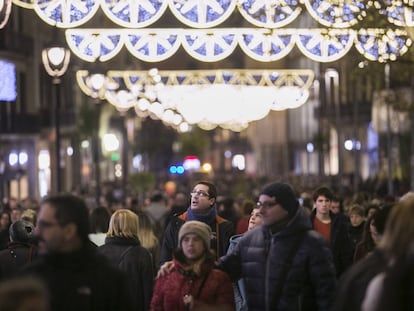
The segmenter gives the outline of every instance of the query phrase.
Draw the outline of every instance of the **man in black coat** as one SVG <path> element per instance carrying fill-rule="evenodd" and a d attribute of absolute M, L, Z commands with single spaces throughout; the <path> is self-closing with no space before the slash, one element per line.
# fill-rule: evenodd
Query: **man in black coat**
<path fill-rule="evenodd" d="M 315 207 L 310 216 L 313 229 L 321 234 L 329 244 L 333 254 L 337 277 L 339 277 L 352 265 L 353 261 L 354 246 L 350 237 L 348 229 L 349 223 L 347 219 L 340 214 L 335 214 L 330 211 L 332 200 L 334 196 L 330 189 L 326 187 L 319 187 L 313 194 L 313 198 Z"/>
<path fill-rule="evenodd" d="M 326 311 L 330 309 L 334 296 L 336 281 L 332 254 L 326 242 L 321 236 L 312 230 L 309 217 L 300 206 L 292 189 L 288 184 L 276 182 L 263 187 L 257 203 L 262 217 L 263 225 L 250 231 L 246 232 L 232 252 L 219 260 L 218 267 L 228 273 L 233 280 L 243 277 L 245 284 L 247 304 L 250 311 L 276 310 L 293 311 L 313 310 Z"/>
<path fill-rule="evenodd" d="M 191 192 L 191 197 L 190 206 L 184 214 L 172 218 L 166 229 L 161 249 L 160 262 L 162 264 L 168 261 L 172 260 L 173 254 L 178 245 L 178 233 L 181 227 L 186 221 L 195 220 L 203 222 L 210 226 L 212 231 L 211 242 L 211 248 L 217 257 L 225 255 L 229 245 L 230 237 L 234 235 L 234 227 L 233 223 L 217 215 L 216 204 L 217 191 L 215 186 L 211 183 L 206 181 L 197 182 Z"/>
<path fill-rule="evenodd" d="M 104 257 L 98 254 L 96 248 L 88 239 L 89 224 L 88 217 L 88 212 L 85 202 L 81 199 L 72 195 L 61 194 L 46 198 L 41 204 L 36 230 L 36 235 L 39 241 L 38 248 L 41 256 L 26 269 L 23 273 L 36 276 L 45 282 L 49 290 L 51 310 L 56 311 L 76 310 L 81 311 L 106 311 L 131 310 L 131 304 L 125 276 L 119 271 L 111 267 Z"/>

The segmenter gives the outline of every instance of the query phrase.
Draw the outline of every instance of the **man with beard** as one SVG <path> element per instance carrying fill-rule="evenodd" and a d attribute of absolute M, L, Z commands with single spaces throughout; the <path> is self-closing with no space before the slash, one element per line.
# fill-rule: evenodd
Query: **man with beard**
<path fill-rule="evenodd" d="M 71 310 L 86 311 L 104 311 L 131 310 L 125 276 L 107 263 L 106 259 L 97 253 L 96 248 L 88 239 L 89 226 L 88 211 L 85 202 L 76 196 L 65 194 L 51 196 L 43 200 L 38 217 L 36 229 L 36 235 L 38 239 L 38 250 L 41 256 L 25 269 L 24 273 L 40 278 L 47 285 L 50 296 L 51 311 L 67 311 Z"/>

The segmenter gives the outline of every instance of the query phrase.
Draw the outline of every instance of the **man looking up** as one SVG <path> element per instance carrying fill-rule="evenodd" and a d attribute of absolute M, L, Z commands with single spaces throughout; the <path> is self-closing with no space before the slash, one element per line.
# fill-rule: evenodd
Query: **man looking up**
<path fill-rule="evenodd" d="M 50 295 L 50 305 L 52 311 L 67 311 L 71 310 L 84 311 L 104 311 L 130 310 L 130 300 L 124 275 L 110 266 L 104 257 L 97 254 L 96 249 L 88 239 L 89 226 L 88 211 L 85 202 L 76 196 L 64 194 L 47 197 L 41 204 L 37 222 L 36 233 L 39 243 L 39 249 L 40 257 L 25 269 L 24 273 L 33 275 L 44 281 L 48 288 Z"/>
<path fill-rule="evenodd" d="M 330 211 L 333 194 L 327 187 L 320 187 L 314 192 L 313 197 L 315 207 L 310 216 L 313 229 L 321 234 L 329 244 L 333 254 L 335 267 L 336 267 L 336 273 L 338 277 L 353 263 L 353 252 L 354 248 L 348 232 L 348 222 L 345 217 L 340 214 L 335 214 Z"/>
<path fill-rule="evenodd" d="M 205 181 L 201 181 L 196 183 L 191 193 L 190 207 L 182 214 L 172 218 L 166 229 L 161 249 L 160 262 L 162 264 L 172 259 L 173 253 L 178 245 L 178 232 L 182 225 L 187 221 L 195 220 L 200 221 L 209 225 L 212 231 L 211 240 L 211 248 L 216 255 L 217 256 L 225 255 L 228 247 L 230 238 L 234 233 L 234 226 L 232 223 L 217 215 L 216 210 L 216 202 L 217 192 L 216 188 L 212 183 Z"/>

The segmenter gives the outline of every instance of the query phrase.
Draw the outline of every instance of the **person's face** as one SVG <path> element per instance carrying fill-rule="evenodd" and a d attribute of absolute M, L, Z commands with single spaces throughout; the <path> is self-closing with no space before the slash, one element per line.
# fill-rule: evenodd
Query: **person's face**
<path fill-rule="evenodd" d="M 0 227 L 3 228 L 8 228 L 8 227 L 10 224 L 10 218 L 8 214 L 4 213 L 1 215 L 0 222 Z"/>
<path fill-rule="evenodd" d="M 193 261 L 199 259 L 205 252 L 205 246 L 203 241 L 199 236 L 195 234 L 191 233 L 187 234 L 182 238 L 181 245 L 182 250 L 185 256 L 188 260 Z"/>
<path fill-rule="evenodd" d="M 376 210 L 375 208 L 371 208 L 368 210 L 367 217 L 368 218 L 373 218 L 371 217 L 375 214 Z"/>
<path fill-rule="evenodd" d="M 11 219 L 12 223 L 13 223 L 21 219 L 22 212 L 20 210 L 14 209 L 11 212 Z"/>
<path fill-rule="evenodd" d="M 276 202 L 274 197 L 271 197 L 267 195 L 263 194 L 261 195 L 260 195 L 258 204 L 260 213 L 262 216 L 262 220 L 264 225 L 269 226 L 274 224 L 284 219 L 288 216 L 288 212 L 284 209 L 283 209 L 281 205 Z"/>
<path fill-rule="evenodd" d="M 251 213 L 251 215 L 249 219 L 248 228 L 248 230 L 254 229 L 255 227 L 260 225 L 263 223 L 262 216 L 260 213 L 260 208 L 254 208 Z"/>
<path fill-rule="evenodd" d="M 353 212 L 350 216 L 350 221 L 352 226 L 356 227 L 360 225 L 363 221 L 364 220 L 363 217 L 358 214 L 354 213 Z"/>
<path fill-rule="evenodd" d="M 321 195 L 322 196 L 318 196 L 315 202 L 315 205 L 317 213 L 323 215 L 329 214 L 330 209 L 331 205 L 331 200 Z"/>
<path fill-rule="evenodd" d="M 379 236 L 378 231 L 377 231 L 375 226 L 371 220 L 370 227 L 370 234 L 372 239 L 375 243 L 376 244 L 377 244 L 379 240 Z"/>
<path fill-rule="evenodd" d="M 39 213 L 37 222 L 36 231 L 35 231 L 39 241 L 38 248 L 40 254 L 47 253 L 60 252 L 63 246 L 66 241 L 65 230 L 65 226 L 60 226 L 55 217 L 55 209 L 47 203 L 42 205 Z"/>
<path fill-rule="evenodd" d="M 197 211 L 201 211 L 206 210 L 211 208 L 215 201 L 215 199 L 209 197 L 209 187 L 203 184 L 197 184 L 193 189 L 191 192 L 191 209 Z"/>
<path fill-rule="evenodd" d="M 330 210 L 335 214 L 339 214 L 340 212 L 340 203 L 336 201 L 331 201 L 331 205 Z"/>

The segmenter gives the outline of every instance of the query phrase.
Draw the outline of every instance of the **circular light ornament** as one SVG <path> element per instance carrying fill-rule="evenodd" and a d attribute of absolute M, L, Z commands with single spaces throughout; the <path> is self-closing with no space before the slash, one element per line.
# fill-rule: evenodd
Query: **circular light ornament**
<path fill-rule="evenodd" d="M 70 28 L 79 26 L 87 22 L 94 16 L 98 9 L 100 4 L 99 0 L 36 0 L 33 7 L 37 15 L 46 23 L 61 28 Z"/>
<path fill-rule="evenodd" d="M 128 0 L 104 0 L 101 5 L 102 9 L 108 18 L 112 20 L 115 23 L 123 27 L 130 28 L 142 28 L 152 24 L 158 20 L 164 13 L 168 5 L 168 1 L 162 0 L 148 0 L 144 1 Z"/>
<path fill-rule="evenodd" d="M 414 8 L 414 4 L 412 0 L 386 0 L 382 1 L 377 1 L 377 5 L 380 7 L 379 10 L 380 14 L 385 15 L 390 23 L 395 25 L 404 27 L 409 26 L 414 26 L 413 18 L 414 18 L 413 10 Z"/>
<path fill-rule="evenodd" d="M 270 31 L 267 29 L 253 29 L 255 30 L 247 31 L 241 35 L 241 38 L 239 42 L 240 47 L 245 53 L 247 55 L 256 60 L 264 62 L 275 61 L 281 59 L 291 52 L 295 44 L 294 36 L 286 30 Z"/>
<path fill-rule="evenodd" d="M 340 29 L 313 29 L 304 34 L 298 33 L 297 47 L 304 55 L 313 60 L 320 62 L 331 62 L 337 60 L 345 55 L 351 48 L 353 44 L 355 36 L 355 33 L 350 30 Z"/>
<path fill-rule="evenodd" d="M 208 28 L 216 26 L 226 20 L 233 12 L 238 1 L 230 0 L 202 0 L 204 1 L 196 0 L 173 0 L 169 8 L 176 18 L 188 26 L 195 28 Z"/>
<path fill-rule="evenodd" d="M 117 91 L 112 91 L 106 92 L 106 98 L 108 102 L 114 106 L 115 106 L 118 111 L 124 112 L 128 110 L 136 105 L 136 97 L 130 92 L 126 90 L 121 90 Z"/>
<path fill-rule="evenodd" d="M 392 29 L 385 30 L 375 29 L 368 29 L 364 30 L 360 29 L 357 36 L 357 41 L 355 44 L 356 49 L 367 59 L 373 61 L 385 62 L 389 60 L 394 61 L 400 56 L 406 53 L 412 44 L 412 40 L 408 36 L 407 32 L 399 29 L 392 30 Z"/>
<path fill-rule="evenodd" d="M 273 1 L 253 0 L 246 0 L 240 1 L 238 7 L 241 14 L 247 21 L 257 26 L 267 28 L 279 28 L 285 26 L 290 23 L 298 17 L 302 10 L 297 0 L 277 0 Z"/>
<path fill-rule="evenodd" d="M 368 1 L 346 0 L 303 0 L 309 13 L 317 22 L 327 27 L 346 28 L 356 24 L 366 16 L 366 10 L 368 7 Z"/>

